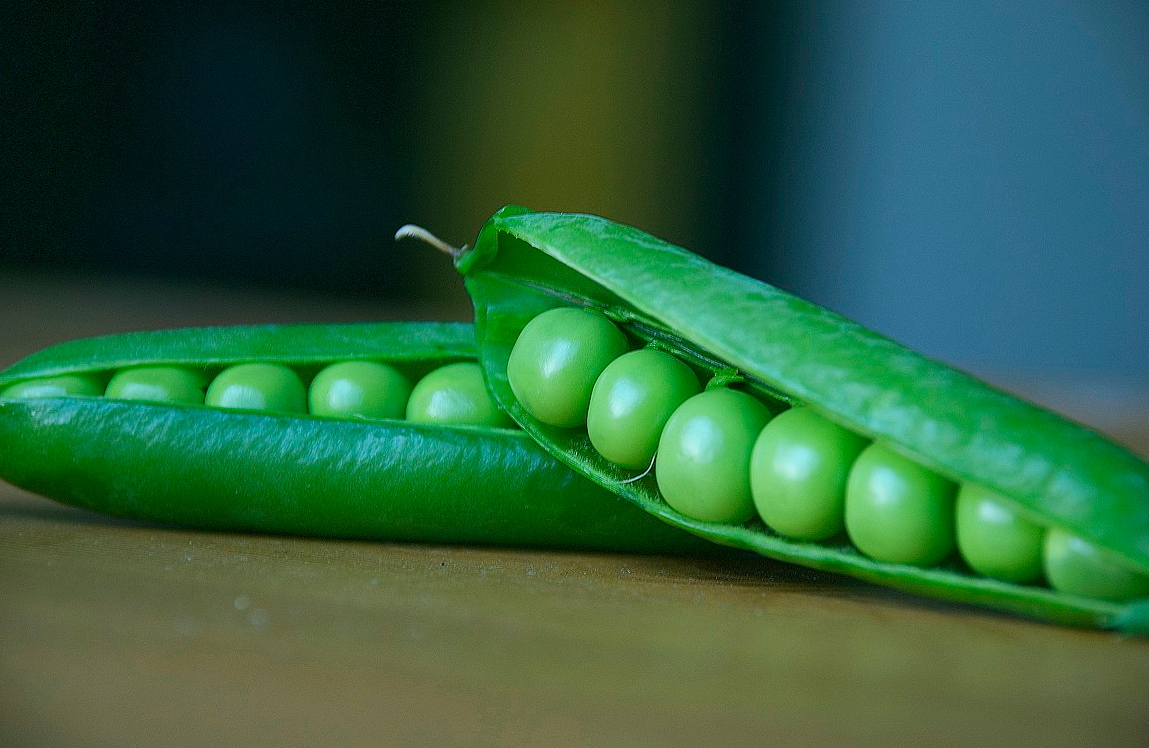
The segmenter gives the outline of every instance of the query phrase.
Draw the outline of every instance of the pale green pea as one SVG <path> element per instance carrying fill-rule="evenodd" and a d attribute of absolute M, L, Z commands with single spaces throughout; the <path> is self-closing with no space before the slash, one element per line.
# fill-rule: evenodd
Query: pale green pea
<path fill-rule="evenodd" d="M 853 466 L 847 484 L 845 507 L 845 526 L 850 539 L 861 552 L 879 561 L 925 566 L 937 564 L 951 554 L 954 548 L 954 486 L 950 481 L 880 444 L 872 444 L 860 453 Z"/>
<path fill-rule="evenodd" d="M 676 408 L 701 390 L 698 379 L 691 369 L 672 355 L 663 351 L 648 348 L 624 353 L 608 365 L 593 386 L 587 420 L 588 437 L 595 449 L 607 459 L 623 467 L 639 471 L 648 467 L 657 449 L 662 429 Z"/>
<path fill-rule="evenodd" d="M 224 370 L 209 384 L 204 404 L 215 407 L 267 411 L 302 413 L 307 411 L 306 389 L 298 374 L 283 365 L 263 363 L 251 363 L 234 366 Z"/>
<path fill-rule="evenodd" d="M 68 374 L 25 381 L 9 386 L 0 393 L 0 398 L 18 399 L 63 397 L 70 396 L 99 396 L 103 394 L 104 388 L 98 379 L 91 375 L 79 374 Z"/>
<path fill-rule="evenodd" d="M 771 418 L 771 411 L 757 399 L 743 392 L 726 389 L 711 389 L 686 400 L 669 418 L 660 439 L 655 470 L 658 487 L 665 501 L 673 508 L 687 516 L 704 521 L 735 524 L 746 522 L 755 512 L 750 490 L 749 471 L 750 454 L 756 437 Z"/>
<path fill-rule="evenodd" d="M 106 397 L 114 399 L 145 401 L 161 403 L 204 404 L 207 377 L 202 373 L 174 366 L 157 366 L 155 367 L 137 367 L 119 371 L 112 378 L 105 392 Z"/>
<path fill-rule="evenodd" d="M 963 483 L 958 492 L 955 511 L 957 547 L 962 557 L 973 570 L 985 576 L 1018 583 L 1036 582 L 1042 575 L 1042 551 L 1045 533 L 1041 527 L 1025 519 L 1012 510 L 1001 496 L 977 484 Z"/>
<path fill-rule="evenodd" d="M 821 541 L 839 535 L 844 529 L 844 505 L 846 484 L 853 461 L 868 443 L 867 439 L 834 423 L 806 407 L 796 407 L 778 415 L 763 429 L 756 442 L 751 457 L 751 487 L 756 508 L 765 523 L 782 535 L 802 540 Z"/>
<path fill-rule="evenodd" d="M 517 400 L 528 413 L 545 424 L 562 427 L 577 427 L 585 424 L 594 383 L 609 363 L 627 351 L 627 339 L 618 327 L 597 310 L 571 307 L 561 307 L 543 312 L 529 321 L 519 335 L 511 351 L 507 366 L 507 380 Z"/>
<path fill-rule="evenodd" d="M 406 407 L 406 419 L 414 423 L 436 423 L 444 425 L 465 425 L 509 428 L 514 426 L 513 421 L 494 403 L 485 386 L 481 368 L 478 364 L 464 362 L 443 366 L 429 373 L 416 384 L 412 391 Z"/>
<path fill-rule="evenodd" d="M 1120 601 L 1149 596 L 1149 576 L 1133 571 L 1107 551 L 1080 537 L 1056 528 L 1051 528 L 1046 532 L 1043 556 L 1045 574 L 1051 588 L 1066 593 L 1107 600 Z"/>
<path fill-rule="evenodd" d="M 411 382 L 405 375 L 389 365 L 366 361 L 348 361 L 329 365 L 317 373 L 308 390 L 309 411 L 315 415 L 345 418 L 385 419 L 402 419 L 412 387 Z"/>

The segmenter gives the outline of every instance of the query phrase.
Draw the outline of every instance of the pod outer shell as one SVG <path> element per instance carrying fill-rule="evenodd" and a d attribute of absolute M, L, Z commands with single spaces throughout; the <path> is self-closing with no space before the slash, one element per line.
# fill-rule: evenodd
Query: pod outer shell
<path fill-rule="evenodd" d="M 962 569 L 926 569 L 867 560 L 850 547 L 789 541 L 758 525 L 734 526 L 695 522 L 669 509 L 649 479 L 623 483 L 582 437 L 536 423 L 517 406 L 505 382 L 505 362 L 520 328 L 540 311 L 563 304 L 594 305 L 615 320 L 686 350 L 717 368 L 734 367 L 787 400 L 805 403 L 846 427 L 882 442 L 952 479 L 974 481 L 1008 497 L 1019 514 L 1044 525 L 1063 527 L 1115 552 L 1134 567 L 1149 572 L 1149 465 L 1094 432 L 993 388 L 975 378 L 924 357 L 831 312 L 705 260 L 640 231 L 595 216 L 532 212 L 513 206 L 498 212 L 481 231 L 475 248 L 456 259 L 475 303 L 481 359 L 495 398 L 536 439 L 564 462 L 669 522 L 720 543 L 918 593 L 989 606 L 1062 623 L 1139 630 L 1146 617 L 1137 602 L 1122 606 L 977 577 Z"/>
<path fill-rule="evenodd" d="M 0 389 L 25 380 L 65 374 L 115 370 L 140 365 L 158 366 L 163 365 L 216 368 L 247 362 L 277 363 L 306 370 L 336 361 L 383 360 L 399 364 L 426 362 L 446 363 L 452 360 L 473 359 L 475 352 L 473 326 L 465 323 L 429 323 L 379 322 L 375 323 L 267 325 L 184 328 L 126 333 L 70 340 L 33 353 L 0 372 Z"/>
<path fill-rule="evenodd" d="M 401 423 L 340 421 L 82 398 L 0 401 L 0 477 L 27 490 L 74 505 L 124 518 L 210 530 L 272 533 L 378 540 L 489 544 L 662 553 L 705 552 L 710 544 L 664 524 L 561 465 L 520 432 L 419 426 Z"/>

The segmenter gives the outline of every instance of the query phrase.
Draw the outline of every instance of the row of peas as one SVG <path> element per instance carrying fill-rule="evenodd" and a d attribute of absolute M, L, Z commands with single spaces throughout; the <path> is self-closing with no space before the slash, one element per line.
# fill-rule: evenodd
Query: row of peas
<path fill-rule="evenodd" d="M 223 369 L 212 378 L 202 371 L 175 366 L 140 366 L 117 371 L 108 379 L 97 374 L 73 374 L 20 382 L 0 392 L 0 398 L 56 397 L 78 395 L 118 399 L 288 413 L 307 413 L 320 416 L 354 419 L 405 419 L 410 422 L 499 427 L 513 427 L 513 421 L 494 404 L 485 388 L 480 367 L 474 362 L 451 363 L 433 370 L 413 385 L 409 376 L 388 364 L 366 361 L 344 361 L 323 367 L 306 386 L 300 373 L 284 365 L 268 363 L 243 363 Z"/>
<path fill-rule="evenodd" d="M 694 370 L 673 354 L 650 346 L 632 351 L 626 335 L 603 314 L 593 309 L 561 307 L 537 315 L 522 329 L 509 357 L 507 375 L 512 392 L 525 410 L 542 423 L 561 428 L 585 428 L 592 446 L 607 460 L 631 471 L 654 469 L 656 484 L 664 500 L 675 510 L 697 520 L 741 525 L 757 516 L 778 535 L 805 542 L 840 542 L 845 536 L 859 552 L 878 561 L 929 567 L 949 562 L 956 550 L 969 569 L 984 576 L 1021 584 L 1047 584 L 1058 591 L 1103 599 L 1124 600 L 1149 594 L 1149 578 L 1126 568 L 1105 550 L 1060 529 L 1046 529 L 1019 515 L 1004 498 L 979 485 L 953 482 L 898 453 L 895 449 L 842 427 L 807 406 L 768 402 L 716 381 L 704 391 Z"/>

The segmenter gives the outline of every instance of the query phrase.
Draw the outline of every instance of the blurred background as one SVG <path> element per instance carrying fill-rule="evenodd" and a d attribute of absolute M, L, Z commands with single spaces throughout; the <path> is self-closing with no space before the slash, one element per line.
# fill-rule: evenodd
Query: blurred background
<path fill-rule="evenodd" d="M 1149 3 L 1129 2 L 737 2 L 585 2 L 302 3 L 210 2 L 8 2 L 0 10 L 0 274 L 14 287 L 48 275 L 99 279 L 109 289 L 125 279 L 167 279 L 254 293 L 281 292 L 331 304 L 432 304 L 442 317 L 465 318 L 470 309 L 446 260 L 390 237 L 402 222 L 420 222 L 455 244 L 469 243 L 486 217 L 503 204 L 596 213 L 634 225 L 837 310 L 918 349 L 1064 410 L 1141 420 L 1149 408 Z"/>

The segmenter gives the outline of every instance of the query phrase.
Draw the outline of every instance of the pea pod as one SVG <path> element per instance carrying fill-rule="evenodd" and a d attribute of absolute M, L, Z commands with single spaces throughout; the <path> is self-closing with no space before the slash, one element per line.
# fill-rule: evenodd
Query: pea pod
<path fill-rule="evenodd" d="M 507 362 L 520 331 L 541 312 L 563 305 L 597 308 L 635 340 L 669 350 L 692 366 L 726 381 L 741 381 L 760 398 L 781 408 L 805 404 L 846 428 L 879 442 L 952 481 L 975 483 L 999 493 L 1018 514 L 1043 526 L 1069 532 L 1105 549 L 1138 573 L 1149 573 L 1149 465 L 1085 428 L 1006 394 L 966 374 L 926 358 L 840 316 L 760 282 L 715 265 L 641 231 L 590 215 L 538 213 L 508 206 L 483 227 L 474 249 L 457 251 L 455 261 L 475 304 L 481 363 L 496 401 L 550 452 L 575 469 L 665 521 L 720 544 L 925 595 L 1000 609 L 1048 621 L 1149 633 L 1149 600 L 1116 603 L 980 577 L 957 563 L 930 568 L 875 561 L 846 543 L 800 542 L 777 535 L 759 521 L 727 525 L 693 519 L 674 510 L 660 497 L 654 476 L 637 477 L 602 458 L 590 444 L 585 429 L 559 428 L 537 421 L 515 398 L 507 377 Z"/>
<path fill-rule="evenodd" d="M 157 404 L 87 396 L 0 398 L 0 477 L 23 488 L 66 503 L 120 517 L 204 529 L 366 539 L 479 543 L 652 552 L 706 552 L 706 543 L 657 522 L 553 460 L 521 431 L 501 428 L 454 428 L 392 420 L 371 421 L 219 409 L 200 405 Z M 287 365 L 308 379 L 325 364 L 338 361 L 383 361 L 418 376 L 440 365 L 475 358 L 471 325 L 380 323 L 183 329 L 76 340 L 39 352 L 0 373 L 0 392 L 19 390 L 21 384 L 69 379 L 107 383 L 114 371 L 147 365 L 177 366 L 209 376 L 232 364 L 257 362 Z"/>

